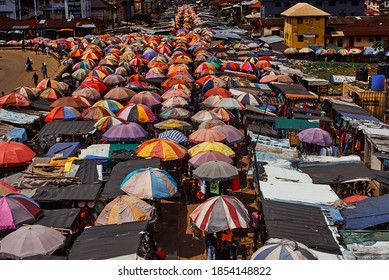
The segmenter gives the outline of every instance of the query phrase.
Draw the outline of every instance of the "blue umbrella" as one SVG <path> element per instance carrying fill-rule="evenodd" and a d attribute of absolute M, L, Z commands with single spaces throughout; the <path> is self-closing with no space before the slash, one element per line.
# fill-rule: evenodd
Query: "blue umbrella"
<path fill-rule="evenodd" d="M 177 191 L 177 184 L 169 173 L 161 169 L 148 167 L 149 168 L 141 168 L 133 171 L 126 176 L 119 187 L 128 194 L 130 194 L 142 199 L 153 199 L 168 198 L 173 196 Z"/>
<path fill-rule="evenodd" d="M 167 139 L 177 143 L 184 143 L 188 141 L 188 139 L 182 132 L 175 130 L 168 130 L 159 134 L 158 137 L 159 138 Z"/>

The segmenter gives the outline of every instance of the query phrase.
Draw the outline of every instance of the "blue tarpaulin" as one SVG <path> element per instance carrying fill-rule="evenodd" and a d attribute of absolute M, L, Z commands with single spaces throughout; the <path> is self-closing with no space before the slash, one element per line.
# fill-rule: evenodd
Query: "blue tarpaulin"
<path fill-rule="evenodd" d="M 12 130 L 5 134 L 7 137 L 11 139 L 11 141 L 20 142 L 28 141 L 27 140 L 27 134 L 25 128 L 14 127 Z"/>
<path fill-rule="evenodd" d="M 366 198 L 364 200 L 352 203 L 356 207 L 341 210 L 341 213 L 345 220 L 344 229 L 356 230 L 360 230 L 384 223 L 389 223 L 389 195 L 382 195 L 384 196 Z"/>
<path fill-rule="evenodd" d="M 79 150 L 81 146 L 80 142 L 62 142 L 58 143 L 55 143 L 49 150 L 45 156 L 52 157 L 57 154 L 61 154 L 62 157 L 70 157 L 76 155 L 78 148 Z"/>

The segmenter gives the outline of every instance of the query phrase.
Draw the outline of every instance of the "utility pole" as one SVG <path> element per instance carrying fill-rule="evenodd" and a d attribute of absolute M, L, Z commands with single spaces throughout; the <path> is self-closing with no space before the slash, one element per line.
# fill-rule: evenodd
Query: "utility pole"
<path fill-rule="evenodd" d="M 21 2 L 20 1 L 22 0 L 18 0 L 18 6 L 19 20 L 21 20 Z"/>
<path fill-rule="evenodd" d="M 34 0 L 34 12 L 35 20 L 37 20 L 37 5 L 36 0 Z"/>

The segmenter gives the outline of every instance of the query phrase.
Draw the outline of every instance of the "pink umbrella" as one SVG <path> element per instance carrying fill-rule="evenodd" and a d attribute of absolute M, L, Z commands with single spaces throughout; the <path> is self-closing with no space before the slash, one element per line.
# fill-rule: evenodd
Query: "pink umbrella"
<path fill-rule="evenodd" d="M 161 105 L 161 101 L 160 101 L 150 94 L 135 94 L 129 101 L 130 103 L 141 104 L 143 104 L 149 107 L 150 108 L 157 107 Z"/>
<path fill-rule="evenodd" d="M 216 161 L 222 161 L 226 162 L 230 164 L 233 164 L 233 160 L 229 157 L 221 153 L 216 151 L 215 151 L 210 150 L 199 153 L 190 159 L 188 163 L 195 168 L 206 162 L 218 160 Z"/>
<path fill-rule="evenodd" d="M 226 138 L 224 134 L 216 130 L 213 130 L 209 128 L 204 128 L 196 131 L 189 135 L 189 142 L 193 143 L 212 142 L 221 142 L 225 141 Z"/>
<path fill-rule="evenodd" d="M 226 138 L 226 142 L 230 144 L 233 144 L 241 142 L 244 138 L 244 134 L 238 129 L 231 125 L 218 125 L 220 126 L 215 126 L 211 128 L 224 134 Z"/>
<path fill-rule="evenodd" d="M 265 75 L 267 76 L 263 76 L 259 81 L 259 83 L 267 83 L 274 82 L 278 80 L 278 76 L 276 75 Z"/>

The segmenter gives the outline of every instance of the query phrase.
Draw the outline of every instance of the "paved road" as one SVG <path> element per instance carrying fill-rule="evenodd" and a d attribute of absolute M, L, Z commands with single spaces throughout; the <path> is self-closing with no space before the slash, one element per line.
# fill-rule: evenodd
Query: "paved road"
<path fill-rule="evenodd" d="M 0 94 L 3 90 L 6 94 L 17 87 L 24 86 L 35 87 L 32 78 L 34 72 L 25 72 L 25 62 L 29 56 L 33 61 L 33 68 L 37 73 L 39 77 L 39 80 L 43 79 L 42 73 L 40 71 L 40 67 L 43 62 L 46 62 L 48 69 L 48 76 L 52 78 L 56 77 L 62 70 L 64 66 L 60 66 L 56 58 L 52 56 L 48 57 L 45 55 L 36 55 L 34 51 L 27 51 L 23 52 L 20 50 L 0 50 Z"/>

